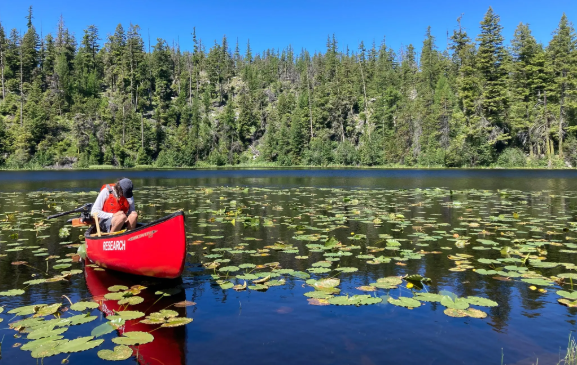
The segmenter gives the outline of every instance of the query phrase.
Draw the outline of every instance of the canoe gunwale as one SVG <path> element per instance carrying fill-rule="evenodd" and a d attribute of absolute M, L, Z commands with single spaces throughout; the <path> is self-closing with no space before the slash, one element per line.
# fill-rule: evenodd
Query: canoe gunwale
<path fill-rule="evenodd" d="M 90 240 L 103 240 L 103 239 L 107 240 L 112 237 L 116 238 L 134 234 L 140 231 L 145 230 L 152 227 L 165 222 L 181 215 L 184 217 L 184 211 L 178 211 L 171 214 L 161 218 L 157 220 L 143 225 L 132 230 L 128 230 L 122 233 L 118 234 L 109 235 L 103 236 L 97 237 L 99 236 L 91 236 L 92 231 L 94 227 L 93 226 L 85 232 L 85 239 Z"/>

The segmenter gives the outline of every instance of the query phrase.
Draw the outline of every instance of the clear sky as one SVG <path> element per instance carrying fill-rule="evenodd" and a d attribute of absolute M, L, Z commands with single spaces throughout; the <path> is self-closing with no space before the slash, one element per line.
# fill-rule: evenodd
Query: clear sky
<path fill-rule="evenodd" d="M 412 42 L 419 51 L 427 26 L 431 26 L 439 49 L 445 49 L 447 42 L 447 31 L 451 34 L 456 25 L 458 16 L 464 14 L 462 23 L 472 37 L 476 37 L 480 21 L 490 5 L 500 17 L 504 35 L 507 40 L 511 39 L 515 28 L 520 22 L 529 23 L 537 40 L 547 44 L 564 11 L 572 22 L 577 22 L 577 0 L 371 0 L 330 1 L 320 0 L 213 0 L 209 1 L 175 0 L 154 1 L 150 0 L 101 0 L 97 1 L 67 0 L 1 0 L 0 5 L 0 20 L 7 33 L 13 28 L 25 31 L 28 5 L 33 5 L 35 28 L 43 33 L 54 32 L 61 14 L 67 26 L 80 40 L 86 27 L 91 24 L 97 25 L 103 41 L 121 22 L 126 30 L 131 22 L 140 26 L 145 43 L 149 33 L 154 44 L 157 37 L 166 39 L 170 43 L 179 41 L 182 49 L 192 49 L 191 31 L 195 25 L 198 35 L 208 47 L 226 34 L 232 49 L 237 38 L 243 52 L 248 38 L 254 53 L 270 48 L 283 48 L 290 44 L 298 51 L 303 47 L 311 51 L 325 51 L 327 35 L 335 33 L 340 49 L 344 49 L 348 45 L 351 50 L 356 50 L 362 39 L 368 47 L 374 40 L 378 45 L 386 36 L 386 43 L 396 51 Z"/>

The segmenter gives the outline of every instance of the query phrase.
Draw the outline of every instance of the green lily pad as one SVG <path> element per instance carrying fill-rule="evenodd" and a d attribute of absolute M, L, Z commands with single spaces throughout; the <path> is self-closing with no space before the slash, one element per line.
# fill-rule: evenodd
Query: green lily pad
<path fill-rule="evenodd" d="M 70 306 L 70 309 L 76 311 L 83 311 L 87 309 L 94 309 L 98 308 L 98 303 L 92 302 L 77 302 Z"/>
<path fill-rule="evenodd" d="M 577 300 L 577 291 L 571 292 L 566 291 L 562 290 L 558 290 L 560 291 L 555 292 L 559 295 L 567 299 L 573 300 Z"/>
<path fill-rule="evenodd" d="M 145 313 L 138 311 L 121 311 L 119 312 L 114 312 L 117 313 L 113 316 L 109 316 L 108 318 L 111 319 L 115 319 L 113 318 L 119 317 L 126 321 L 128 320 L 132 320 L 140 318 L 145 316 Z"/>
<path fill-rule="evenodd" d="M 227 281 L 227 282 L 220 284 L 219 284 L 221 288 L 221 289 L 225 290 L 230 289 L 234 287 L 234 283 L 230 282 Z"/>
<path fill-rule="evenodd" d="M 185 325 L 193 321 L 193 319 L 191 318 L 177 317 L 179 318 L 172 318 L 165 322 L 167 323 L 162 324 L 161 327 L 177 327 Z"/>
<path fill-rule="evenodd" d="M 56 348 L 62 353 L 68 353 L 85 351 L 99 346 L 105 341 L 101 339 L 97 340 L 93 340 L 94 336 L 88 336 L 84 337 L 77 338 L 61 344 Z"/>
<path fill-rule="evenodd" d="M 489 299 L 480 297 L 472 296 L 468 296 L 467 298 L 466 296 L 466 301 L 471 305 L 483 306 L 488 307 L 494 307 L 498 306 L 498 303 Z"/>
<path fill-rule="evenodd" d="M 240 268 L 236 266 L 227 266 L 225 267 L 219 268 L 219 270 L 217 271 L 224 272 L 234 272 L 240 270 Z"/>
<path fill-rule="evenodd" d="M 59 303 L 55 303 L 55 304 L 44 306 L 39 308 L 34 315 L 34 317 L 41 317 L 50 315 L 56 313 L 61 306 L 63 304 Z"/>
<path fill-rule="evenodd" d="M 53 336 L 45 338 L 44 338 L 28 342 L 20 347 L 21 350 L 30 351 L 32 351 L 45 345 L 47 345 L 46 348 L 50 347 L 54 347 L 63 342 L 59 341 L 64 337 L 62 336 Z"/>
<path fill-rule="evenodd" d="M 432 302 L 441 302 L 443 296 L 439 294 L 431 293 L 419 293 L 415 294 L 414 299 L 421 301 Z"/>
<path fill-rule="evenodd" d="M 74 325 L 78 325 L 88 323 L 93 321 L 97 319 L 97 316 L 92 316 L 85 314 L 82 314 L 66 318 L 69 320 L 69 325 L 73 326 Z"/>
<path fill-rule="evenodd" d="M 304 293 L 304 296 L 306 296 L 310 298 L 323 299 L 327 299 L 333 297 L 333 296 L 329 294 L 322 291 L 310 291 L 312 292 L 308 292 Z"/>
<path fill-rule="evenodd" d="M 555 276 L 566 279 L 570 279 L 577 280 L 577 273 L 562 273 Z"/>
<path fill-rule="evenodd" d="M 545 279 L 533 278 L 527 278 L 523 279 L 520 279 L 524 282 L 535 285 L 546 286 L 552 286 L 553 284 L 553 282 Z"/>
<path fill-rule="evenodd" d="M 411 309 L 414 308 L 421 306 L 421 302 L 417 300 L 412 298 L 402 297 L 395 299 L 391 297 L 389 297 L 387 301 L 391 304 L 398 306 L 409 308 Z"/>
<path fill-rule="evenodd" d="M 25 293 L 25 291 L 21 289 L 10 289 L 12 290 L 4 291 L 0 292 L 0 296 L 14 296 L 21 295 Z"/>
<path fill-rule="evenodd" d="M 115 285 L 108 288 L 109 293 L 110 292 L 115 292 L 124 291 L 130 289 L 126 286 L 122 285 Z"/>
<path fill-rule="evenodd" d="M 145 300 L 142 297 L 138 296 L 131 296 L 133 297 L 124 298 L 118 301 L 118 304 L 121 305 L 126 305 L 124 304 L 132 305 L 136 305 L 141 303 Z"/>
<path fill-rule="evenodd" d="M 106 360 L 115 361 L 125 360 L 131 357 L 134 351 L 129 347 L 124 345 L 118 345 L 112 350 L 102 350 L 98 351 L 97 355 L 102 359 Z"/>
<path fill-rule="evenodd" d="M 358 271 L 358 268 L 354 267 L 340 267 L 335 269 L 335 270 L 340 271 L 344 273 L 350 273 Z"/>
<path fill-rule="evenodd" d="M 39 304 L 35 305 L 31 305 L 19 307 L 13 309 L 7 312 L 9 314 L 14 314 L 20 316 L 29 315 L 35 313 L 35 309 L 46 305 L 44 304 Z"/>
<path fill-rule="evenodd" d="M 154 340 L 154 336 L 146 332 L 134 331 L 130 332 L 124 332 L 122 337 L 113 338 L 112 341 L 113 342 L 120 345 L 125 345 L 129 346 L 138 345 L 149 343 Z"/>
<path fill-rule="evenodd" d="M 28 334 L 27 339 L 33 340 L 37 340 L 43 338 L 51 337 L 60 335 L 68 330 L 67 326 L 64 328 L 54 329 L 54 326 L 50 326 L 48 327 L 40 328 L 32 331 Z"/>
<path fill-rule="evenodd" d="M 451 297 L 447 296 L 443 296 L 440 303 L 444 306 L 448 308 L 454 309 L 458 309 L 463 310 L 468 308 L 469 304 L 467 300 L 463 298 L 458 298 L 452 299 Z"/>

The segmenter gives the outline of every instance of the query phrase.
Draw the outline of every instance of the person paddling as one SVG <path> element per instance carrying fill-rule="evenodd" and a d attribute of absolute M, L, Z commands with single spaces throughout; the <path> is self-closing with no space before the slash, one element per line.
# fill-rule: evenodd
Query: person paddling
<path fill-rule="evenodd" d="M 102 186 L 99 194 L 95 202 L 92 207 L 91 214 L 98 216 L 99 223 L 101 231 L 110 233 L 119 231 L 125 226 L 128 230 L 136 228 L 138 215 L 135 209 L 133 194 L 133 185 L 131 180 L 127 178 L 121 178 L 114 184 L 106 184 Z"/>

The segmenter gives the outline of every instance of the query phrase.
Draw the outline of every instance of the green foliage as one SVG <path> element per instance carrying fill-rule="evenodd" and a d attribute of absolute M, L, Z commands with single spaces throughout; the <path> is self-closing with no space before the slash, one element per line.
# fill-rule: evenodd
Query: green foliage
<path fill-rule="evenodd" d="M 71 166 L 82 168 L 99 165 L 122 167 L 149 165 L 158 167 L 215 166 L 243 164 L 289 166 L 293 165 L 408 166 L 478 167 L 483 166 L 522 167 L 563 167 L 577 165 L 577 37 L 570 21 L 563 15 L 548 46 L 537 43 L 527 23 L 518 25 L 509 47 L 504 41 L 499 17 L 490 7 L 481 22 L 476 44 L 462 27 L 460 17 L 450 40 L 449 52 L 440 51 L 429 27 L 419 50 L 409 44 L 398 55 L 384 43 L 367 47 L 362 41 L 356 53 L 339 51 L 337 38 L 329 36 L 325 53 L 294 52 L 291 47 L 257 53 L 248 46 L 243 56 L 237 46 L 232 53 L 226 37 L 206 49 L 193 32 L 194 49 L 185 51 L 158 38 L 152 47 L 146 47 L 138 25 L 119 26 L 103 40 L 97 25 L 89 25 L 77 41 L 61 19 L 55 33 L 39 38 L 30 9 L 25 33 L 6 32 L 0 23 L 1 78 L 0 109 L 0 166 L 14 169 Z"/>

